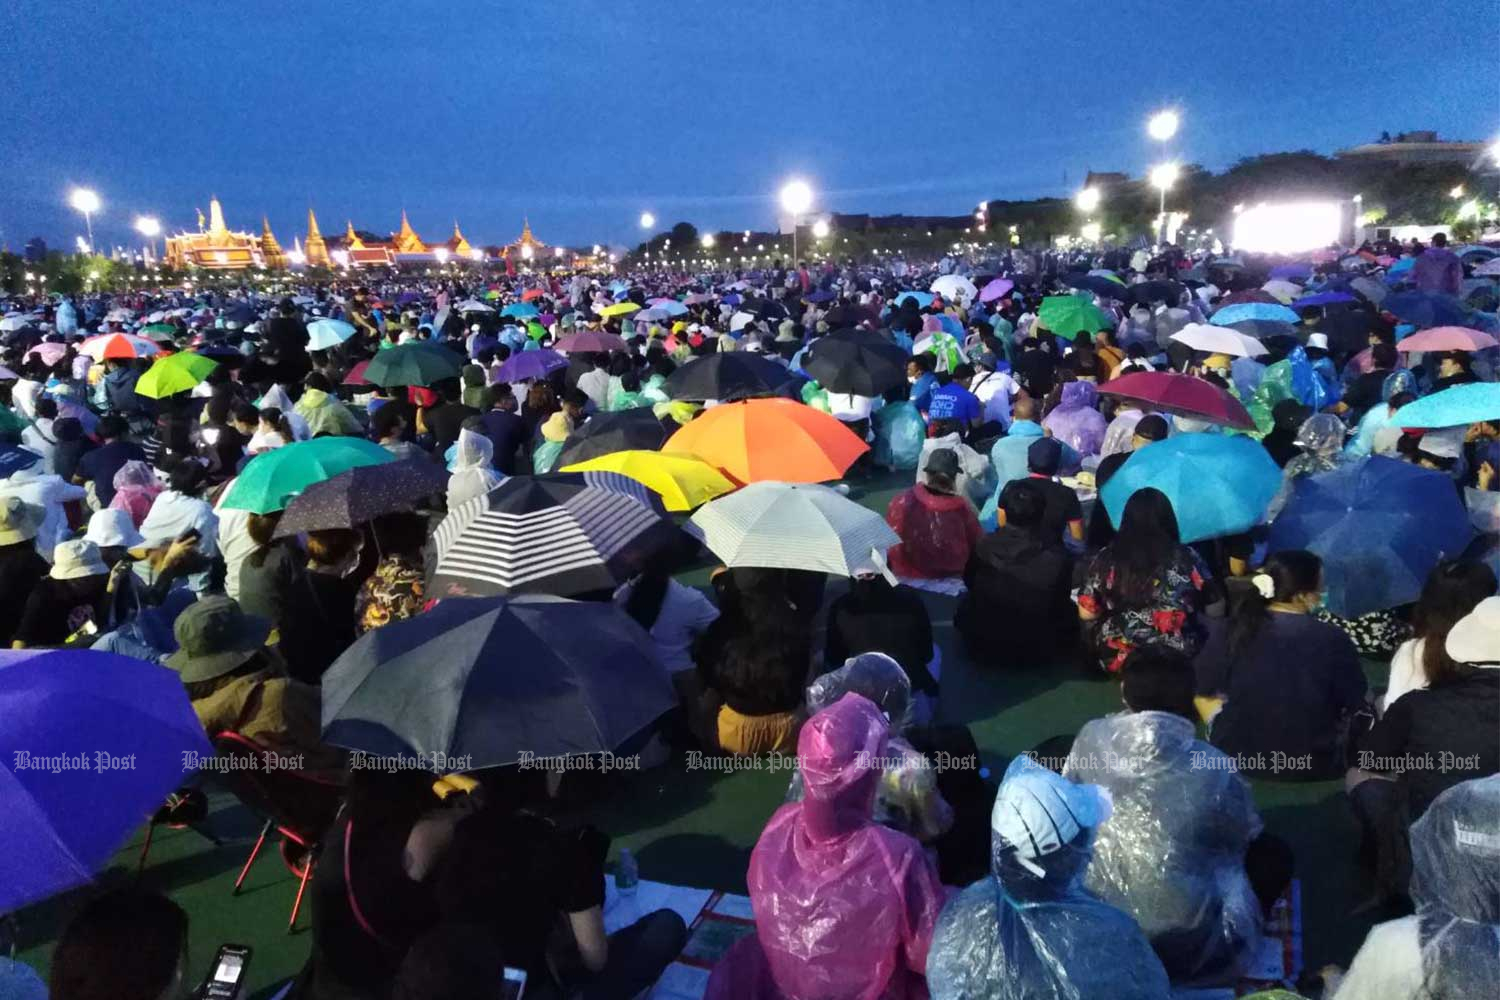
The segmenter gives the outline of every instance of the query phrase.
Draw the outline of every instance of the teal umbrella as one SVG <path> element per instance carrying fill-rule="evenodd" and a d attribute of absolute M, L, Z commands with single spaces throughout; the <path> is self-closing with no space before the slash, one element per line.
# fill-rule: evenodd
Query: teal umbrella
<path fill-rule="evenodd" d="M 245 466 L 222 503 L 222 507 L 264 514 L 284 509 L 290 501 L 308 487 L 353 468 L 395 462 L 395 455 L 379 445 L 361 438 L 345 437 L 325 437 L 291 444 L 255 456 Z"/>
<path fill-rule="evenodd" d="M 1041 326 L 1062 338 L 1072 340 L 1081 333 L 1090 334 L 1103 330 L 1113 329 L 1114 323 L 1105 313 L 1086 298 L 1074 295 L 1058 295 L 1044 298 L 1038 310 L 1038 321 Z"/>
<path fill-rule="evenodd" d="M 1118 525 L 1128 498 L 1140 488 L 1155 487 L 1168 497 L 1177 518 L 1182 542 L 1187 543 L 1245 531 L 1259 523 L 1281 483 L 1281 472 L 1260 442 L 1246 436 L 1187 432 L 1145 446 L 1131 455 L 1101 490 L 1101 499 L 1114 525 Z"/>
<path fill-rule="evenodd" d="M 501 310 L 501 316 L 526 320 L 538 317 L 541 313 L 537 307 L 529 303 L 510 303 Z"/>
<path fill-rule="evenodd" d="M 443 380 L 460 377 L 463 359 L 453 352 L 438 344 L 417 342 L 400 345 L 377 353 L 364 372 L 365 379 L 373 384 L 385 387 L 394 386 L 428 386 Z"/>
<path fill-rule="evenodd" d="M 1406 405 L 1398 411 L 1391 423 L 1402 428 L 1445 428 L 1500 419 L 1500 383 L 1476 383 L 1452 386 Z"/>

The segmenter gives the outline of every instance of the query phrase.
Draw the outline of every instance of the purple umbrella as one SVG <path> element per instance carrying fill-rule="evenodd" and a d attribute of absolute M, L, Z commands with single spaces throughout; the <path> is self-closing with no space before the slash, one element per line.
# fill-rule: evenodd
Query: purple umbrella
<path fill-rule="evenodd" d="M 986 302 L 995 301 L 1010 293 L 1014 287 L 1014 282 L 1004 278 L 996 278 L 987 283 L 980 292 L 980 302 Z"/>
<path fill-rule="evenodd" d="M 91 435 L 95 432 L 100 417 L 81 404 L 65 399 L 58 399 L 58 418 L 71 417 L 79 420 L 85 434 Z"/>
<path fill-rule="evenodd" d="M 84 649 L 0 651 L 0 912 L 8 912 L 86 882 L 182 781 L 197 769 L 195 758 L 207 759 L 213 752 L 178 676 L 171 670 L 137 659 Z"/>
<path fill-rule="evenodd" d="M 1299 281 L 1304 281 L 1312 276 L 1312 264 L 1305 262 L 1295 262 L 1275 267 L 1268 276 L 1273 279 L 1281 279 Z"/>
<path fill-rule="evenodd" d="M 812 303 L 821 303 L 831 301 L 837 297 L 834 293 L 825 289 L 820 289 L 806 296 L 805 301 Z"/>
<path fill-rule="evenodd" d="M 1357 301 L 1355 297 L 1347 293 L 1334 291 L 1326 291 L 1302 297 L 1293 301 L 1290 307 L 1297 309 L 1324 306 L 1343 303 L 1352 303 Z"/>
<path fill-rule="evenodd" d="M 545 348 L 532 351 L 524 351 L 513 354 L 501 365 L 496 375 L 495 381 L 508 383 L 543 378 L 553 370 L 566 366 L 568 362 L 564 356 L 554 351 Z"/>
<path fill-rule="evenodd" d="M 405 304 L 410 302 L 419 301 L 421 297 L 418 292 L 410 291 L 404 291 L 398 295 L 396 300 L 398 305 Z"/>
<path fill-rule="evenodd" d="M 617 335 L 595 331 L 586 331 L 573 334 L 558 341 L 555 347 L 557 351 L 567 353 L 580 352 L 605 353 L 628 350 L 628 346 L 622 338 Z"/>
<path fill-rule="evenodd" d="M 741 304 L 742 300 L 741 296 L 736 293 L 730 293 L 722 297 L 721 302 L 724 304 L 733 306 Z"/>

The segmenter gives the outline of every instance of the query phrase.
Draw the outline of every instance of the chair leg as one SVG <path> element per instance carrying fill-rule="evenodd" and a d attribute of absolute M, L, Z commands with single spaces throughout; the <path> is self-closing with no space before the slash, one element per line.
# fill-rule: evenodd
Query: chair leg
<path fill-rule="evenodd" d="M 147 832 L 138 860 L 137 873 L 138 879 L 143 873 L 144 869 L 152 843 L 156 826 L 154 822 L 148 823 Z"/>
<path fill-rule="evenodd" d="M 310 848 L 307 853 L 302 868 L 299 887 L 290 916 L 287 931 L 288 935 L 294 932 L 300 908 L 308 882 L 312 873 L 316 857 L 316 848 Z"/>
<path fill-rule="evenodd" d="M 262 848 L 266 838 L 273 826 L 272 820 L 267 820 L 262 829 L 258 839 L 249 857 L 245 863 L 234 885 L 233 894 L 237 894 L 243 882 Z"/>

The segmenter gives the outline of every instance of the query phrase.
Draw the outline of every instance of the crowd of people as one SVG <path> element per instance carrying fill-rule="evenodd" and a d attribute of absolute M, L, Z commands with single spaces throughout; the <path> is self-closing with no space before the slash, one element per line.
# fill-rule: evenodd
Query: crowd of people
<path fill-rule="evenodd" d="M 1500 606 L 1495 571 L 1500 512 L 1500 404 L 1452 426 L 1403 426 L 1402 408 L 1457 387 L 1496 382 L 1494 253 L 1460 255 L 1436 237 L 1431 247 L 1369 246 L 1292 263 L 1142 250 L 794 266 L 744 273 L 525 274 L 475 282 L 419 275 L 289 286 L 284 292 L 130 292 L 12 301 L 0 351 L 0 642 L 15 649 L 89 646 L 176 670 L 207 737 L 234 731 L 260 747 L 297 755 L 342 801 L 311 878 L 312 954 L 289 995 L 310 998 L 493 997 L 506 967 L 527 972 L 526 996 L 634 997 L 652 984 L 688 939 L 682 918 L 663 910 L 607 935 L 602 917 L 609 838 L 591 825 L 550 819 L 556 776 L 501 767 L 460 776 L 352 767 L 343 748 L 324 743 L 320 683 L 359 637 L 427 614 L 447 596 L 433 581 L 441 525 L 512 480 L 567 468 L 569 448 L 624 412 L 647 449 L 741 398 L 785 397 L 829 415 L 869 449 L 846 472 L 853 484 L 910 476 L 883 512 L 896 541 L 853 578 L 749 564 L 716 569 L 710 594 L 673 578 L 704 555 L 686 533 L 609 588 L 556 596 L 613 603 L 647 635 L 677 704 L 629 745 L 650 766 L 680 747 L 733 755 L 796 754 L 791 792 L 757 839 L 746 878 L 757 924 L 713 970 L 709 997 L 1167 997 L 1175 988 L 1236 988 L 1297 868 L 1290 847 L 1263 827 L 1246 781 L 1345 780 L 1372 906 L 1391 915 L 1323 993 L 1344 1000 L 1487 996 L 1500 978 Z M 1369 565 L 1351 535 L 1335 551 L 1273 545 L 1272 526 L 1327 476 L 1370 462 L 1401 463 L 1442 478 L 1481 530 L 1469 547 L 1395 569 Z M 1011 762 L 1001 778 L 932 761 L 977 758 L 973 736 L 942 713 L 942 680 L 958 652 L 972 671 L 1071 671 L 1119 686 L 1122 708 Z M 429 496 L 346 527 L 281 531 L 287 500 L 249 510 L 233 497 L 279 451 L 327 438 L 359 438 L 435 477 Z M 71 923 L 52 959 L 52 998 L 177 996 L 188 921 L 170 900 L 134 889 L 98 897 Z M 1170 489 L 1140 484 L 1114 510 L 1107 485 L 1129 479 L 1134 456 L 1200 437 L 1246 439 L 1280 472 L 1279 488 L 1236 530 L 1195 537 Z M 1326 598 L 1350 561 L 1363 574 L 1417 574 L 1406 600 L 1334 615 Z M 412 343 L 444 357 L 436 373 L 367 378 Z M 168 799 L 154 822 L 201 821 L 207 800 L 196 779 Z M 1478 335 L 1469 349 L 1402 350 L 1404 338 L 1445 325 Z M 929 607 L 954 597 L 956 642 L 944 662 Z M 1172 395 L 1118 394 L 1119 379 L 1172 374 Z M 681 389 L 690 370 L 715 363 L 714 393 Z M 1390 662 L 1389 683 L 1372 691 L 1361 656 Z M 830 375 L 832 343 L 864 352 Z M 1177 394 L 1203 392 L 1230 415 Z"/>

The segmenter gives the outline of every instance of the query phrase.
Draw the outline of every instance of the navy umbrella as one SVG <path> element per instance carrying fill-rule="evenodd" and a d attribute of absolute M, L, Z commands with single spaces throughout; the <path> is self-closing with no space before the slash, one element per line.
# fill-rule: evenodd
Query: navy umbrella
<path fill-rule="evenodd" d="M 1381 308 L 1405 322 L 1410 323 L 1420 328 L 1438 327 L 1448 325 L 1467 326 L 1470 311 L 1459 299 L 1445 294 L 1420 291 L 1407 291 L 1388 295 L 1381 304 Z"/>
<path fill-rule="evenodd" d="M 672 399 L 724 401 L 773 394 L 792 377 L 788 369 L 757 354 L 734 351 L 720 353 L 691 360 L 672 373 L 666 380 L 665 390 Z"/>
<path fill-rule="evenodd" d="M 1270 526 L 1269 551 L 1308 549 L 1322 557 L 1328 606 L 1336 615 L 1351 618 L 1417 600 L 1429 571 L 1442 559 L 1459 556 L 1474 533 L 1452 480 L 1442 473 L 1378 456 L 1331 471 L 1295 480 L 1292 497 Z"/>
<path fill-rule="evenodd" d="M 577 464 L 619 451 L 638 450 L 658 450 L 667 439 L 668 433 L 650 407 L 633 407 L 624 410 L 594 414 L 580 427 L 568 436 L 559 455 L 558 467 Z"/>
<path fill-rule="evenodd" d="M 474 770 L 519 763 L 527 758 L 612 752 L 676 705 L 676 695 L 647 632 L 610 602 L 578 602 L 549 598 L 491 598 L 447 598 L 425 613 L 366 633 L 335 661 L 321 679 L 323 740 L 329 744 L 386 758 L 400 758 L 436 772 Z"/>
<path fill-rule="evenodd" d="M 829 391 L 877 397 L 905 382 L 908 356 L 905 350 L 875 332 L 864 330 L 842 330 L 815 340 L 808 350 L 803 369 Z"/>
<path fill-rule="evenodd" d="M 1122 301 L 1129 300 L 1131 296 L 1131 289 L 1121 282 L 1090 273 L 1065 274 L 1061 281 L 1069 287 L 1086 290 L 1096 295 Z"/>
<path fill-rule="evenodd" d="M 436 566 L 430 591 L 437 597 L 535 593 L 570 596 L 614 587 L 642 570 L 650 559 L 681 536 L 676 526 L 667 518 L 656 495 L 639 482 L 614 472 L 588 472 L 513 477 L 450 512 L 435 533 Z"/>
<path fill-rule="evenodd" d="M 0 480 L 7 479 L 16 472 L 32 467 L 41 460 L 41 456 L 29 450 L 17 446 L 0 443 Z"/>
<path fill-rule="evenodd" d="M 1183 285 L 1175 281 L 1153 280 L 1132 284 L 1128 288 L 1130 300 L 1143 305 L 1149 305 L 1155 302 L 1161 302 L 1173 305 L 1179 302 L 1186 290 Z"/>
<path fill-rule="evenodd" d="M 450 474 L 432 460 L 424 457 L 377 465 L 356 467 L 310 486 L 288 504 L 275 532 L 277 538 L 294 536 L 305 532 L 338 528 L 350 528 L 366 523 L 383 514 L 407 509 L 426 498 L 446 490 Z"/>

